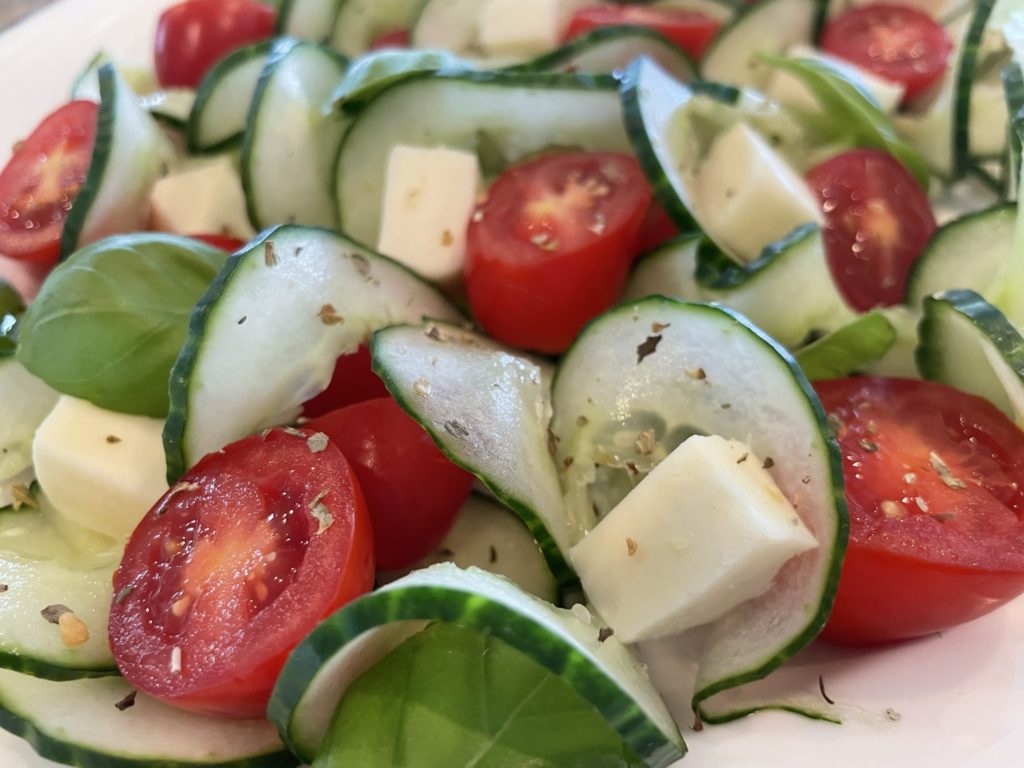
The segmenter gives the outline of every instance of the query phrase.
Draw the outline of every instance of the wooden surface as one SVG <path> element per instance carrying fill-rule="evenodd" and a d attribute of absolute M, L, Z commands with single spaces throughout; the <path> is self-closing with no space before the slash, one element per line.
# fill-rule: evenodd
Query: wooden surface
<path fill-rule="evenodd" d="M 7 28 L 36 10 L 54 2 L 56 0 L 0 0 L 0 30 Z"/>

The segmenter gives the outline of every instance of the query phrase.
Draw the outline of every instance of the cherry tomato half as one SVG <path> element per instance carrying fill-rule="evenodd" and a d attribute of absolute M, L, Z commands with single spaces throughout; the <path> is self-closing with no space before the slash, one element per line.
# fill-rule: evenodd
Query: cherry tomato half
<path fill-rule="evenodd" d="M 340 356 L 337 360 L 331 381 L 326 389 L 303 405 L 303 416 L 307 418 L 315 418 L 352 404 L 389 396 L 388 391 L 383 382 L 373 371 L 371 355 L 368 346 L 360 345 L 354 352 Z"/>
<path fill-rule="evenodd" d="M 242 240 L 228 235 L 216 234 L 195 234 L 189 236 L 193 239 L 198 240 L 206 244 L 229 253 L 233 253 L 238 250 L 245 244 Z"/>
<path fill-rule="evenodd" d="M 835 606 L 822 637 L 847 644 L 868 644 L 920 636 L 977 618 L 1024 592 L 1024 434 L 989 402 L 938 383 L 899 379 L 857 378 L 816 383 L 816 388 L 836 430 L 842 454 L 851 532 Z"/>
<path fill-rule="evenodd" d="M 397 29 L 392 31 L 382 34 L 374 39 L 371 43 L 370 50 L 396 49 L 409 48 L 410 37 L 408 30 L 402 29 Z"/>
<path fill-rule="evenodd" d="M 389 570 L 409 567 L 436 548 L 448 531 L 468 496 L 474 480 L 473 476 L 453 464 L 443 455 L 420 425 L 404 412 L 391 397 L 386 397 L 351 405 L 309 422 L 306 428 L 324 432 L 339 447 L 353 467 L 365 496 L 373 526 L 376 560 L 379 568 Z"/>
<path fill-rule="evenodd" d="M 565 38 L 566 42 L 598 27 L 626 25 L 645 27 L 659 32 L 693 58 L 699 59 L 715 36 L 720 26 L 719 22 L 698 12 L 676 8 L 633 6 L 598 6 L 579 9 L 572 15 Z"/>
<path fill-rule="evenodd" d="M 821 203 L 825 218 L 824 245 L 832 275 L 848 303 L 857 310 L 865 311 L 873 307 L 894 305 L 902 302 L 910 269 L 923 250 L 937 226 L 926 194 L 903 166 L 889 154 L 877 150 L 859 149 L 839 154 L 807 172 L 807 181 Z"/>
<path fill-rule="evenodd" d="M 172 6 L 161 15 L 157 27 L 155 47 L 155 67 L 158 81 L 163 88 L 176 87 L 196 88 L 212 65 L 228 53 L 244 45 L 267 39 L 273 34 L 276 18 L 276 11 L 269 5 L 251 0 L 191 0 Z"/>
<path fill-rule="evenodd" d="M 821 42 L 822 49 L 886 79 L 903 85 L 905 89 L 904 104 L 910 103 L 937 85 L 946 72 L 950 55 L 954 48 L 953 42 L 942 26 L 924 12 L 906 5 L 880 3 L 853 8 L 832 19 L 825 28 Z"/>
<path fill-rule="evenodd" d="M 110 647 L 125 678 L 140 689 L 167 702 L 199 712 L 240 717 L 262 717 L 273 686 L 287 655 L 321 619 L 373 586 L 374 574 L 372 535 L 367 510 L 352 469 L 336 446 L 310 441 L 303 432 L 276 430 L 249 437 L 201 460 L 150 511 L 131 535 L 115 579 L 109 626 Z"/>
<path fill-rule="evenodd" d="M 478 208 L 468 229 L 465 277 L 469 301 L 475 317 L 492 336 L 514 346 L 555 354 L 566 349 L 586 322 L 615 303 L 639 246 L 639 237 L 651 200 L 651 191 L 636 160 L 626 154 L 570 152 L 545 156 L 506 170 L 491 186 L 486 200 Z"/>
<path fill-rule="evenodd" d="M 63 106 L 45 118 L 25 141 L 20 145 L 0 175 L 0 255 L 51 266 L 58 260 L 60 239 L 65 219 L 88 173 L 95 139 L 98 106 L 90 101 L 73 101 Z"/>

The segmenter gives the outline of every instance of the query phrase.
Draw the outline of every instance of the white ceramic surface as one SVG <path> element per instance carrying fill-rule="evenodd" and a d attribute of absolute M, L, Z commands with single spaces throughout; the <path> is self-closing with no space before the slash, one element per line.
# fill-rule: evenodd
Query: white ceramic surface
<path fill-rule="evenodd" d="M 679 768 L 895 768 L 900 765 L 933 768 L 1007 768 L 1024 764 L 1024 599 L 993 615 L 938 637 L 875 652 L 844 652 L 813 646 L 783 672 L 779 685 L 788 692 L 816 694 L 819 674 L 847 723 L 838 726 L 812 721 L 787 713 L 762 713 L 730 725 L 709 727 L 698 733 L 691 732 L 688 719 L 680 719 L 691 751 Z M 10 146 L 45 114 L 66 99 L 73 78 L 97 49 L 104 49 L 120 61 L 148 62 L 155 17 L 172 0 L 63 0 L 0 36 L 0 160 L 6 160 Z M 664 643 L 648 652 L 653 677 L 681 717 L 685 717 L 690 671 Z M 0 731 L 0 768 L 38 768 L 56 765 L 40 759 L 22 742 Z"/>

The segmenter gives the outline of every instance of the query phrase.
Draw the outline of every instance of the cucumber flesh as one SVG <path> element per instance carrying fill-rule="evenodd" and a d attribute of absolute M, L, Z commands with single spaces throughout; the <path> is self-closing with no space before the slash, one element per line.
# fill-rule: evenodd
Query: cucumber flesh
<path fill-rule="evenodd" d="M 423 0 L 341 0 L 331 41 L 332 47 L 349 57 L 353 58 L 366 52 L 376 38 L 385 33 L 400 30 L 408 30 L 423 3 Z"/>
<path fill-rule="evenodd" d="M 372 348 L 374 367 L 400 405 L 421 424 L 451 460 L 476 475 L 498 499 L 517 514 L 533 534 L 562 590 L 570 589 L 578 582 L 568 560 L 568 549 L 583 533 L 571 530 L 564 516 L 558 473 L 549 448 L 548 426 L 551 415 L 549 380 L 540 367 L 524 357 L 518 357 L 484 337 L 449 326 L 430 324 L 426 328 L 396 327 L 375 333 Z"/>
<path fill-rule="evenodd" d="M 377 95 L 355 118 L 342 143 L 336 169 L 336 190 L 341 230 L 361 243 L 376 243 L 380 232 L 384 177 L 391 150 L 398 145 L 439 146 L 480 152 L 485 145 L 500 160 L 481 158 L 481 168 L 494 173 L 528 155 L 553 146 L 568 146 L 591 150 L 629 151 L 617 95 L 617 81 L 610 77 L 587 77 L 567 74 L 486 72 L 443 76 L 422 75 L 399 82 Z"/>
<path fill-rule="evenodd" d="M 429 621 L 442 621 L 487 631 L 559 675 L 589 701 L 620 735 L 633 752 L 651 766 L 668 766 L 683 755 L 686 748 L 676 726 L 640 664 L 630 650 L 613 636 L 599 642 L 600 620 L 580 611 L 561 610 L 527 594 L 509 581 L 477 569 L 462 570 L 452 564 L 442 564 L 412 574 L 346 606 L 320 624 L 293 652 L 278 680 L 267 711 L 294 752 L 310 763 L 320 748 L 332 714 L 350 682 Z"/>
<path fill-rule="evenodd" d="M 303 403 L 327 388 L 338 356 L 366 343 L 374 330 L 394 324 L 420 322 L 424 316 L 459 322 L 462 316 L 439 291 L 396 262 L 362 248 L 341 235 L 313 228 L 285 226 L 269 231 L 230 259 L 192 313 L 188 338 L 170 376 L 170 412 L 163 435 L 171 483 L 204 455 L 263 428 L 290 423 L 298 416 Z"/>
<path fill-rule="evenodd" d="M 333 31 L 341 0 L 285 0 L 279 13 L 277 23 L 277 33 L 279 37 L 289 37 L 319 43 L 327 43 Z"/>
<path fill-rule="evenodd" d="M 61 253 L 63 259 L 79 248 L 109 235 L 144 230 L 148 223 L 148 195 L 158 178 L 167 171 L 174 158 L 173 148 L 156 122 L 140 105 L 137 97 L 118 73 L 113 64 L 106 63 L 98 71 L 101 97 L 94 148 L 86 179 L 67 215 L 61 239 Z"/>
<path fill-rule="evenodd" d="M 336 209 L 331 191 L 331 170 L 347 122 L 330 109 L 332 95 L 345 72 L 345 62 L 332 50 L 312 43 L 283 39 L 276 43 L 267 58 L 250 105 L 241 161 L 241 173 L 249 217 L 257 230 L 284 222 L 329 227 L 336 227 Z"/>
<path fill-rule="evenodd" d="M 219 61 L 207 72 L 197 91 L 196 97 L 188 122 L 186 134 L 190 153 L 216 152 L 226 148 L 241 139 L 245 129 L 249 108 L 272 43 L 264 41 L 237 49 Z"/>
<path fill-rule="evenodd" d="M 93 535 L 75 536 L 70 525 L 61 523 L 56 513 L 41 494 L 35 494 L 31 507 L 0 513 L 0 579 L 7 587 L 0 600 L 0 666 L 53 680 L 60 680 L 118 674 L 107 643 L 107 619 L 112 598 L 112 576 L 121 559 L 121 546 L 116 542 Z M 42 617 L 40 611 L 56 603 L 68 607 L 87 627 L 90 637 L 82 644 L 69 647 L 62 642 L 59 628 Z"/>
<path fill-rule="evenodd" d="M 699 668 L 693 703 L 707 722 L 729 720 L 742 714 L 714 695 L 764 677 L 816 637 L 827 618 L 836 589 L 848 531 L 839 451 L 818 401 L 803 374 L 786 351 L 739 316 L 719 306 L 683 303 L 655 296 L 615 309 L 592 322 L 561 360 L 553 387 L 554 429 L 558 462 L 571 464 L 563 479 L 569 518 L 586 528 L 597 524 L 595 513 L 605 514 L 667 454 L 691 434 L 714 434 L 746 443 L 755 455 L 772 458 L 771 474 L 820 545 L 785 564 L 768 591 L 712 623 Z"/>
<path fill-rule="evenodd" d="M 0 358 L 0 483 L 20 475 L 32 467 L 32 443 L 36 430 L 57 402 L 60 395 L 40 379 L 30 373 L 13 357 Z"/>
<path fill-rule="evenodd" d="M 115 705 L 134 692 L 131 685 L 117 677 L 56 682 L 43 680 L 7 670 L 0 670 L 0 727 L 26 739 L 41 756 L 64 764 L 93 768 L 139 768 L 143 766 L 186 768 L 291 768 L 299 763 L 284 750 L 274 728 L 267 721 L 231 720 L 190 713 L 158 702 L 139 692 L 133 705 L 121 711 Z"/>
<path fill-rule="evenodd" d="M 696 278 L 697 258 L 702 239 L 700 233 L 681 236 L 665 243 L 640 258 L 635 265 L 623 293 L 624 301 L 632 301 L 655 295 L 664 295 L 690 301 L 706 301 L 706 292 Z"/>
<path fill-rule="evenodd" d="M 924 299 L 924 315 L 919 329 L 920 343 L 917 352 L 918 366 L 923 377 L 941 382 L 988 400 L 1024 429 L 1024 338 L 999 310 L 973 291 L 953 289 Z"/>

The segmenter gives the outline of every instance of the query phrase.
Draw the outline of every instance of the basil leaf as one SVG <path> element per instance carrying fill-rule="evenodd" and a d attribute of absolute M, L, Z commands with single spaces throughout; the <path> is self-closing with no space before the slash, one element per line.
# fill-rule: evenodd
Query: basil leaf
<path fill-rule="evenodd" d="M 877 312 L 871 312 L 827 335 L 798 351 L 795 357 L 808 379 L 812 381 L 846 377 L 883 358 L 897 341 L 896 329 L 885 316 Z"/>
<path fill-rule="evenodd" d="M 143 233 L 107 238 L 81 250 L 53 270 L 20 322 L 18 358 L 27 369 L 59 392 L 79 397 L 109 410 L 165 418 L 169 408 L 168 383 L 170 370 L 185 341 L 191 311 L 227 258 L 227 254 L 191 239 L 155 233 Z"/>
<path fill-rule="evenodd" d="M 350 686 L 336 711 L 325 743 L 312 768 L 391 768 L 521 768 L 617 768 L 643 765 L 626 747 L 619 736 L 570 685 L 527 656 L 503 642 L 474 629 L 437 623 L 408 639 Z"/>
<path fill-rule="evenodd" d="M 378 93 L 396 82 L 427 72 L 443 74 L 475 69 L 472 63 L 446 51 L 385 49 L 363 55 L 352 62 L 332 96 L 333 107 L 346 111 L 356 111 Z"/>
<path fill-rule="evenodd" d="M 838 70 L 825 62 L 811 59 L 791 59 L 782 57 L 763 55 L 762 59 L 770 66 L 784 70 L 798 79 L 811 91 L 821 107 L 820 113 L 794 109 L 810 126 L 831 139 L 846 139 L 856 146 L 878 149 L 889 153 L 902 164 L 927 192 L 931 175 L 922 156 L 898 135 L 890 119 L 879 107 L 873 98 L 849 80 Z"/>
<path fill-rule="evenodd" d="M 0 278 L 0 358 L 8 357 L 14 354 L 17 348 L 18 317 L 25 309 L 21 295 L 8 283 Z"/>
<path fill-rule="evenodd" d="M 25 306 L 21 296 L 8 282 L 0 279 L 0 316 L 7 315 L 17 315 L 24 311 Z"/>

